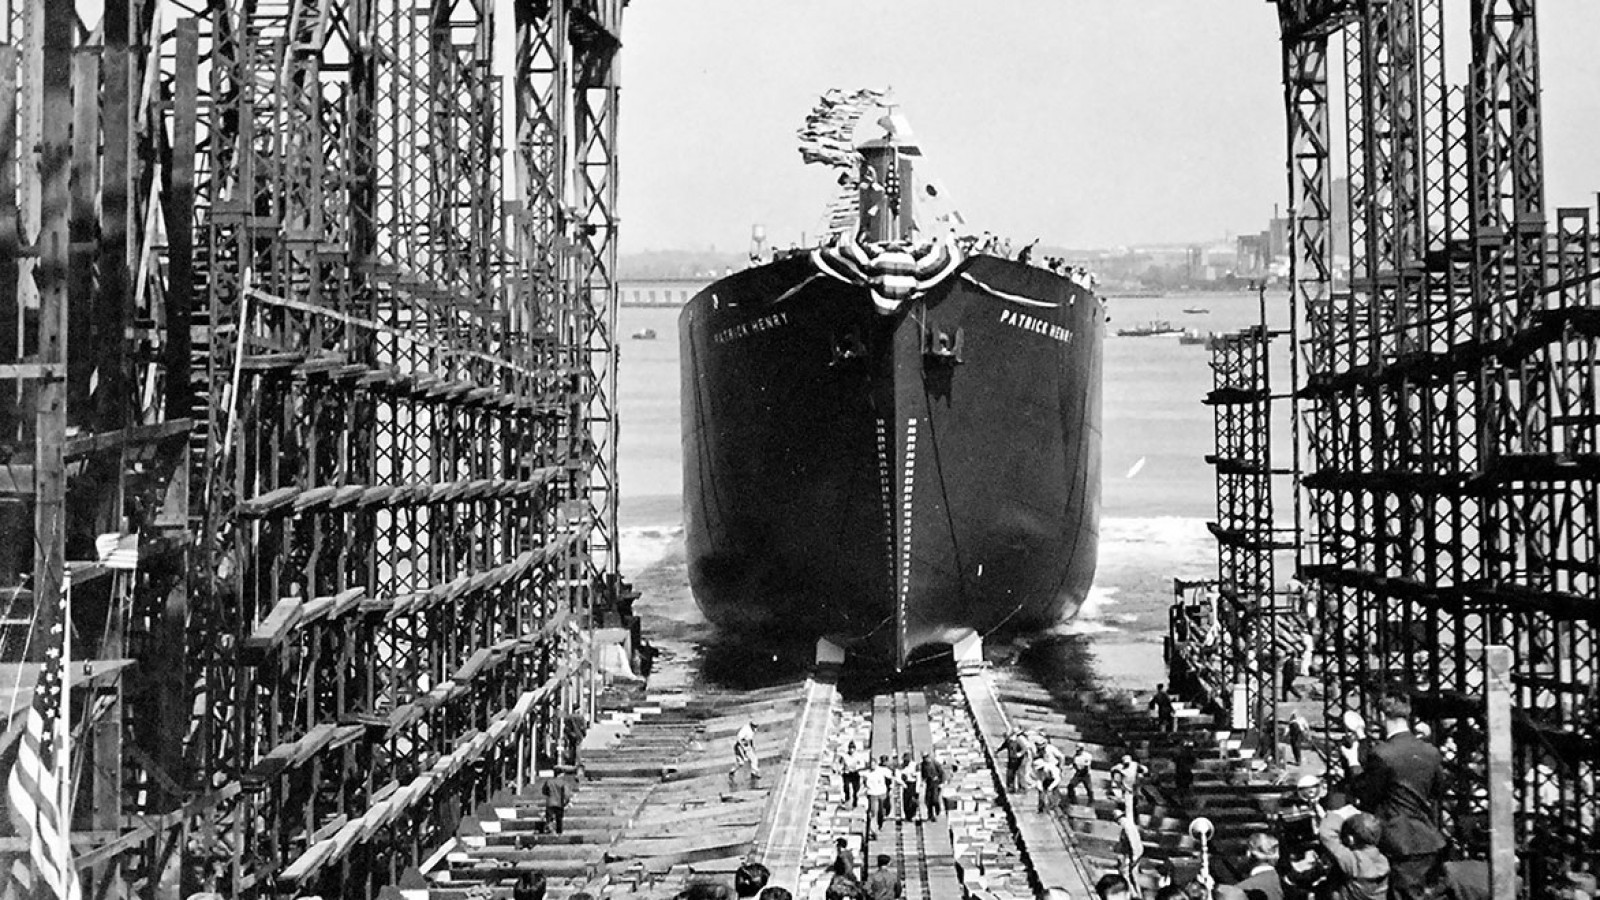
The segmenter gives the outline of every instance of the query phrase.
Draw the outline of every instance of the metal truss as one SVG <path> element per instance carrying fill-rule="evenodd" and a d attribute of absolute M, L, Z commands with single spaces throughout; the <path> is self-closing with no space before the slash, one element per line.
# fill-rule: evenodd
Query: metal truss
<path fill-rule="evenodd" d="M 1591 209 L 1560 208 L 1552 230 L 1543 202 L 1537 43 L 1532 2 L 1472 0 L 1470 56 L 1456 81 L 1447 76 L 1442 0 L 1389 0 L 1352 4 L 1280 1 L 1294 233 L 1292 305 L 1307 338 L 1299 358 L 1308 533 L 1301 571 L 1317 593 L 1327 659 L 1324 675 L 1329 721 L 1352 709 L 1371 716 L 1379 692 L 1397 687 L 1410 691 L 1419 717 L 1430 721 L 1452 767 L 1446 823 L 1469 852 L 1485 851 L 1484 646 L 1503 643 L 1513 649 L 1518 846 L 1530 846 L 1533 835 L 1560 837 L 1561 854 L 1546 847 L 1522 860 L 1535 894 L 1548 882 L 1544 858 L 1595 853 L 1596 770 L 1595 556 L 1600 540 L 1596 455 L 1597 242 Z M 1330 159 L 1326 49 L 1330 38 L 1343 39 L 1343 151 L 1349 173 L 1352 256 L 1348 288 L 1335 290 L 1323 211 L 1331 206 Z"/>
<path fill-rule="evenodd" d="M 1212 698 L 1231 706 L 1236 718 L 1242 714 L 1262 736 L 1261 751 L 1269 757 L 1275 752 L 1276 714 L 1285 660 L 1300 653 L 1301 619 L 1297 595 L 1278 583 L 1278 556 L 1298 549 L 1298 525 L 1278 523 L 1274 503 L 1274 477 L 1294 474 L 1291 468 L 1274 468 L 1272 446 L 1274 406 L 1293 397 L 1272 392 L 1273 339 L 1284 334 L 1268 330 L 1264 322 L 1243 332 L 1215 337 L 1212 347 L 1213 388 L 1204 401 L 1213 408 L 1216 441 L 1215 452 L 1206 459 L 1217 471 L 1217 519 L 1209 526 L 1219 545 L 1217 624 L 1225 643 L 1210 668 L 1235 692 L 1232 698 Z"/>
<path fill-rule="evenodd" d="M 72 572 L 79 655 L 102 660 L 76 706 L 86 739 L 75 754 L 85 792 L 74 827 L 98 837 L 77 859 L 94 896 L 178 896 L 209 889 L 235 896 L 373 896 L 451 834 L 463 814 L 557 755 L 566 714 L 592 698 L 589 627 L 616 592 L 615 444 L 616 66 L 622 4 L 519 4 L 515 199 L 503 198 L 502 88 L 492 73 L 493 24 L 488 0 L 106 0 L 104 23 L 77 22 L 70 3 L 21 0 L 7 5 L 0 54 L 0 220 L 22 228 L 0 235 L 0 554 L 4 664 L 42 651 L 27 635 L 45 625 L 65 572 Z M 94 536 L 138 537 L 138 568 L 131 575 L 95 559 Z"/>

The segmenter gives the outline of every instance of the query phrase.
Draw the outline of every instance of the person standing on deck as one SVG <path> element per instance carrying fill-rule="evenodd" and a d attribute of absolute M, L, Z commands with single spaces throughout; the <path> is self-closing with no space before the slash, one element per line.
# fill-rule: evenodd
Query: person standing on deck
<path fill-rule="evenodd" d="M 1113 797 L 1120 802 L 1129 817 L 1134 814 L 1136 792 L 1139 779 L 1147 768 L 1134 760 L 1131 754 L 1122 755 L 1120 763 L 1111 769 L 1111 780 Z"/>
<path fill-rule="evenodd" d="M 903 754 L 900 766 L 896 773 L 897 781 L 901 791 L 901 814 L 904 822 L 914 822 L 920 819 L 918 808 L 921 789 L 920 778 L 920 768 L 913 755 L 908 752 Z"/>
<path fill-rule="evenodd" d="M 1174 701 L 1166 689 L 1165 684 L 1158 684 L 1156 692 L 1148 707 L 1155 711 L 1159 730 L 1166 732 L 1171 732 L 1175 730 L 1175 722 Z"/>
<path fill-rule="evenodd" d="M 1034 762 L 1034 773 L 1038 788 L 1037 811 L 1043 813 L 1055 809 L 1056 793 L 1060 783 L 1061 775 L 1060 764 L 1055 756 L 1045 752 L 1049 745 L 1040 747 Z"/>
<path fill-rule="evenodd" d="M 559 766 L 550 776 L 545 778 L 541 786 L 541 792 L 544 798 L 547 830 L 556 834 L 564 834 L 564 811 L 578 787 L 577 779 L 567 766 Z"/>
<path fill-rule="evenodd" d="M 1091 773 L 1093 758 L 1085 746 L 1080 743 L 1071 759 L 1073 774 L 1066 788 L 1068 804 L 1075 804 L 1076 790 L 1080 783 L 1086 791 L 1088 803 L 1092 805 L 1094 801 L 1094 794 L 1091 778 Z"/>
<path fill-rule="evenodd" d="M 1364 721 L 1358 712 L 1349 711 L 1344 714 L 1342 722 L 1345 732 L 1338 745 L 1338 752 L 1342 768 L 1340 787 L 1347 794 L 1355 796 L 1362 794 L 1361 783 L 1362 764 L 1367 752 L 1363 738 L 1366 728 Z"/>
<path fill-rule="evenodd" d="M 1025 789 L 1024 776 L 1024 768 L 1031 755 L 1031 750 L 1021 729 L 1014 729 L 1006 738 L 1003 744 L 1006 755 L 1007 774 L 1006 787 L 1009 792 L 1019 792 Z"/>
<path fill-rule="evenodd" d="M 1300 710 L 1296 709 L 1292 714 L 1288 726 L 1288 740 L 1296 767 L 1302 765 L 1304 744 L 1309 734 L 1310 726 L 1308 721 Z"/>
<path fill-rule="evenodd" d="M 893 778 L 888 766 L 888 757 L 882 754 L 877 763 L 862 773 L 863 787 L 867 797 L 867 816 L 868 838 L 875 837 L 888 813 L 889 793 L 890 784 Z"/>
<path fill-rule="evenodd" d="M 588 731 L 589 725 L 587 718 L 577 711 L 573 711 L 563 716 L 563 731 L 566 755 L 566 762 L 575 766 L 580 764 L 579 749 Z"/>
<path fill-rule="evenodd" d="M 1300 671 L 1300 656 L 1297 648 L 1285 653 L 1282 668 L 1283 683 L 1282 692 L 1282 700 L 1288 701 L 1292 692 L 1295 699 L 1302 699 L 1300 692 L 1294 685 Z"/>
<path fill-rule="evenodd" d="M 737 788 L 737 779 L 741 772 L 748 772 L 747 788 L 761 778 L 755 739 L 754 722 L 747 722 L 736 735 L 733 748 L 734 756 L 734 764 L 728 775 L 730 790 Z"/>
<path fill-rule="evenodd" d="M 948 776 L 944 766 L 929 753 L 924 753 L 921 762 L 921 773 L 924 795 L 924 813 L 929 820 L 937 821 L 943 808 L 942 789 Z"/>
<path fill-rule="evenodd" d="M 1417 738 L 1410 729 L 1411 705 L 1406 695 L 1388 694 L 1380 702 L 1386 738 L 1371 748 L 1363 765 L 1366 799 L 1362 806 L 1375 814 L 1380 823 L 1378 848 L 1388 860 L 1390 895 L 1395 900 L 1423 900 L 1429 895 L 1429 883 L 1434 879 L 1446 841 L 1436 824 L 1443 787 L 1442 755 L 1436 747 Z"/>
<path fill-rule="evenodd" d="M 844 804 L 854 808 L 858 805 L 861 791 L 861 776 L 869 761 L 867 754 L 857 748 L 856 742 L 851 741 L 840 758 L 839 762 L 844 792 Z"/>

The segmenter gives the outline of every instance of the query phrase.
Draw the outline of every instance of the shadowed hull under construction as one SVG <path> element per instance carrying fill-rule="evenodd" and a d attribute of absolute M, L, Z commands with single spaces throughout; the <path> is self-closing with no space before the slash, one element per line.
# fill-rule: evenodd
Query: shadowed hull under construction
<path fill-rule="evenodd" d="M 890 314 L 875 309 L 867 288 L 822 276 L 813 256 L 798 255 L 727 277 L 698 294 L 680 315 L 686 525 L 690 585 L 705 615 L 722 628 L 784 643 L 826 638 L 861 652 L 904 660 L 921 646 L 956 643 L 968 635 L 1046 629 L 1076 612 L 1094 577 L 1100 492 L 1100 391 L 1103 308 L 1086 286 L 1040 268 L 987 256 L 968 257 L 952 275 Z"/>

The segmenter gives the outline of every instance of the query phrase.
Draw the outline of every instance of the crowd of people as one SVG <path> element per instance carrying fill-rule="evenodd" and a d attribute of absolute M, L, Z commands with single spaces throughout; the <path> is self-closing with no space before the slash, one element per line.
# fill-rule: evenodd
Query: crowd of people
<path fill-rule="evenodd" d="M 966 255 L 980 254 L 996 256 L 1039 267 L 1065 277 L 1074 277 L 1091 281 L 1096 280 L 1085 266 L 1070 264 L 1065 258 L 1052 256 L 1036 258 L 1040 239 L 1036 238 L 1030 243 L 1023 246 L 1013 256 L 1013 245 L 1010 237 L 1002 237 L 985 230 L 980 234 L 959 235 L 955 240 L 956 246 Z"/>
<path fill-rule="evenodd" d="M 949 780 L 949 770 L 931 753 L 922 753 L 920 760 L 908 752 L 896 763 L 887 755 L 880 755 L 875 763 L 853 740 L 837 758 L 835 768 L 843 786 L 843 805 L 856 808 L 863 794 L 866 798 L 868 837 L 874 837 L 892 814 L 907 822 L 936 821 L 944 807 L 943 788 Z"/>
<path fill-rule="evenodd" d="M 1486 900 L 1490 895 L 1489 868 L 1480 860 L 1450 858 L 1450 846 L 1439 824 L 1439 808 L 1445 785 L 1444 755 L 1421 724 L 1414 725 L 1409 697 L 1396 691 L 1380 699 L 1381 727 L 1370 732 L 1360 715 L 1348 714 L 1327 776 L 1302 775 L 1292 802 L 1278 817 L 1274 829 L 1249 836 L 1241 868 L 1246 874 L 1234 884 L 1216 884 L 1211 872 L 1200 872 L 1188 880 L 1164 876 L 1153 900 Z M 1134 865 L 1139 851 L 1126 853 L 1118 872 L 1106 873 L 1095 885 L 1100 900 L 1128 900 L 1142 896 Z M 1597 897 L 1594 876 L 1572 861 L 1558 876 L 1554 895 L 1567 900 L 1593 900 Z M 1291 744 L 1299 764 L 1309 724 L 1291 720 Z M 1159 699 L 1151 704 L 1163 728 L 1169 715 Z"/>
<path fill-rule="evenodd" d="M 1380 727 L 1369 730 L 1360 715 L 1348 714 L 1324 775 L 1304 775 L 1272 828 L 1248 836 L 1235 884 L 1219 884 L 1211 870 L 1180 877 L 1169 863 L 1153 892 L 1154 900 L 1486 900 L 1490 895 L 1489 868 L 1482 860 L 1453 859 L 1438 818 L 1445 785 L 1445 755 L 1413 717 L 1408 695 L 1396 691 L 1380 698 Z M 872 757 L 852 741 L 834 761 L 846 808 L 858 808 L 865 796 L 868 839 L 875 837 L 891 815 L 909 822 L 940 819 L 950 772 L 933 754 Z M 1076 804 L 1079 787 L 1093 805 L 1095 755 L 1081 743 L 1070 757 L 1040 732 L 1014 729 L 994 751 L 1004 761 L 1006 788 L 1017 796 L 1036 791 L 1038 812 L 1054 813 L 1064 792 L 1067 804 Z M 1103 875 L 1094 886 L 1100 900 L 1147 900 L 1137 862 L 1143 854 L 1136 803 L 1149 768 L 1125 752 L 1107 770 L 1108 795 L 1115 804 L 1122 840 L 1119 870 Z M 904 890 L 893 858 L 880 853 L 863 872 L 847 838 L 837 838 L 825 893 L 826 900 L 900 900 Z M 751 862 L 738 868 L 731 884 L 699 878 L 680 891 L 673 900 L 793 900 L 790 889 L 768 885 L 769 870 Z M 1551 895 L 1566 900 L 1597 900 L 1595 877 L 1579 862 L 1565 859 Z M 561 831 L 561 812 L 573 786 L 564 766 L 543 787 L 554 831 Z M 1193 747 L 1180 740 L 1174 758 L 1175 784 L 1180 802 L 1193 778 Z M 735 739 L 736 769 L 756 777 L 754 728 L 746 725 Z M 1175 730 L 1174 701 L 1161 684 L 1150 703 L 1159 731 Z M 513 900 L 543 900 L 544 879 L 530 872 L 517 883 Z M 1291 743 L 1299 765 L 1309 723 L 1291 721 Z M 1051 888 L 1046 895 L 1065 898 L 1065 892 Z"/>
<path fill-rule="evenodd" d="M 1087 803 L 1094 804 L 1095 792 L 1091 776 L 1095 759 L 1086 746 L 1080 742 L 1070 758 L 1042 733 L 1017 728 L 1007 735 L 994 753 L 1004 755 L 1006 770 L 1006 787 L 1009 792 L 1020 795 L 1032 791 L 1036 792 L 1036 812 L 1051 812 L 1059 808 L 1064 793 L 1067 804 L 1076 804 L 1078 788 L 1083 788 Z M 1108 770 L 1108 795 L 1120 808 L 1122 817 L 1133 818 L 1140 781 L 1150 770 L 1130 753 L 1125 753 Z"/>

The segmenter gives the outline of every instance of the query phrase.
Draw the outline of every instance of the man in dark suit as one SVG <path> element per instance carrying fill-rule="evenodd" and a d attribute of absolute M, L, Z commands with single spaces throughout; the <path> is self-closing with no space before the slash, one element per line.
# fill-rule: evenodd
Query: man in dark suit
<path fill-rule="evenodd" d="M 1363 766 L 1367 808 L 1382 822 L 1382 838 L 1378 846 L 1390 862 L 1390 896 L 1396 900 L 1425 900 L 1428 885 L 1435 875 L 1446 840 L 1436 825 L 1438 807 L 1443 788 L 1441 755 L 1437 748 L 1413 735 L 1410 725 L 1411 707 L 1407 696 L 1391 693 L 1380 700 L 1386 738 L 1373 746 Z"/>

